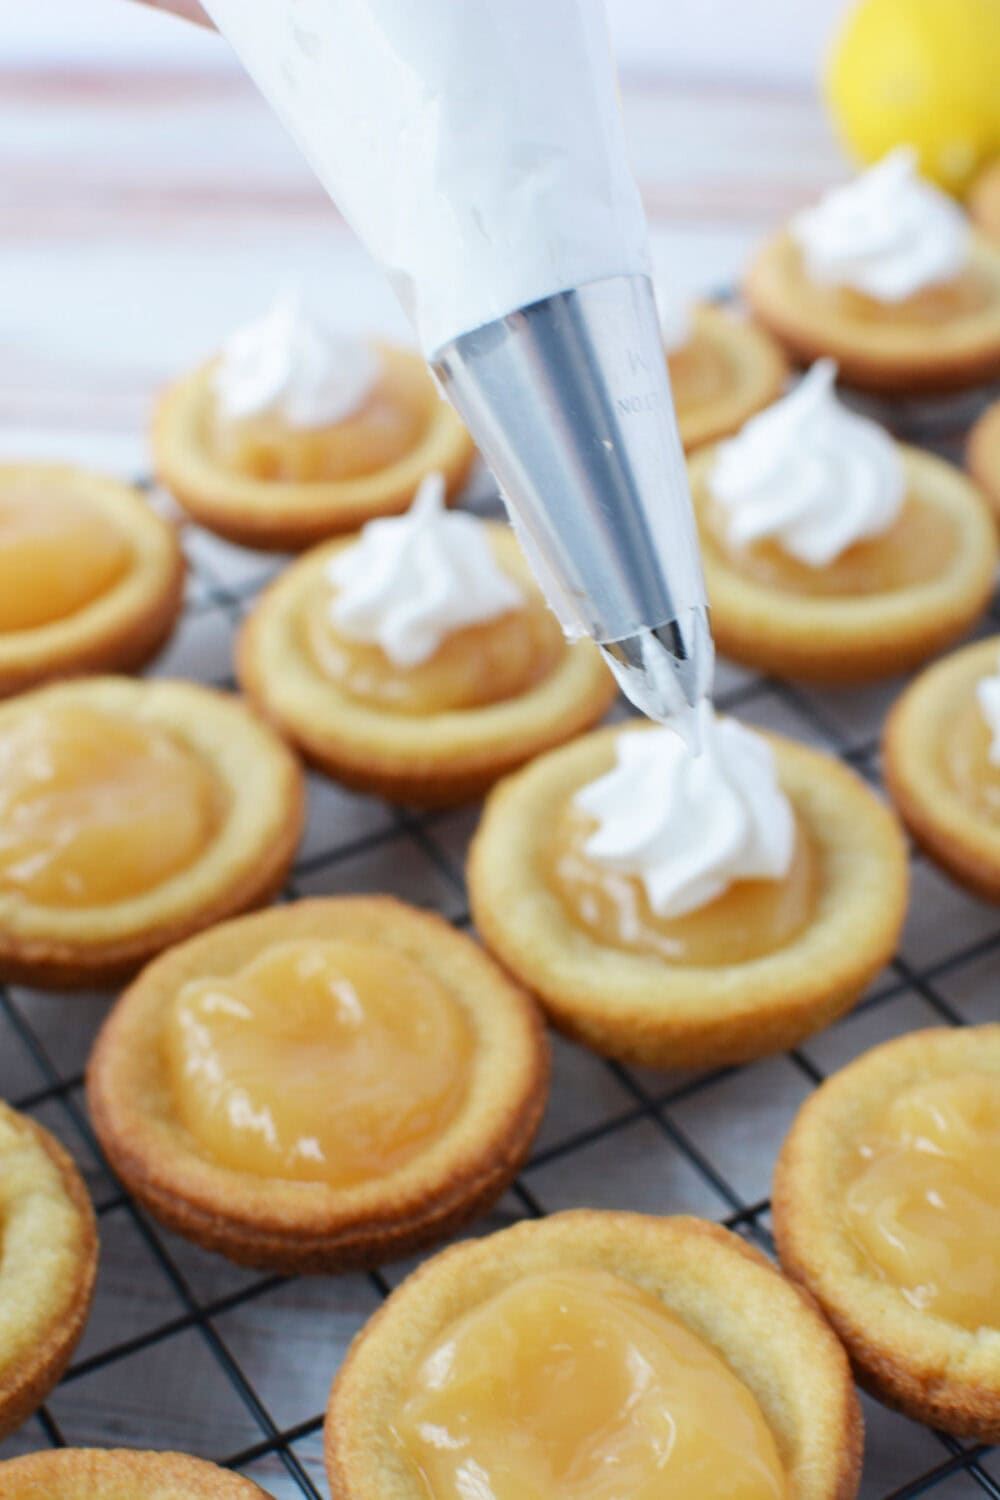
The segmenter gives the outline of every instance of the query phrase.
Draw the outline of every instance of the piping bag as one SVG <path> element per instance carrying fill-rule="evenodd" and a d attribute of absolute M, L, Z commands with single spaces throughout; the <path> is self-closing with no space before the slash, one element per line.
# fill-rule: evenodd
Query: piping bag
<path fill-rule="evenodd" d="M 627 157 L 603 0 L 203 0 L 207 10 L 296 141 L 351 227 L 387 272 L 427 358 L 496 477 L 530 565 L 568 637 L 593 637 L 629 698 L 649 716 L 693 732 L 695 705 L 711 691 L 713 650 L 696 534 L 650 278 L 645 218 Z"/>

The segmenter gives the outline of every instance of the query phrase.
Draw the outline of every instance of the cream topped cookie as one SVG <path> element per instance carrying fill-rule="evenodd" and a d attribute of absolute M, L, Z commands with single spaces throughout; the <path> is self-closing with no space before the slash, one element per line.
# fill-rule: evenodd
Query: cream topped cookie
<path fill-rule="evenodd" d="M 328 611 L 332 625 L 349 640 L 378 646 L 397 667 L 413 667 L 431 658 L 447 637 L 464 628 L 490 621 L 525 606 L 525 592 L 498 563 L 483 524 L 470 514 L 446 510 L 444 478 L 439 472 L 425 477 L 407 514 L 368 523 L 355 544 L 332 557 L 325 572 L 334 592 Z"/>
<path fill-rule="evenodd" d="M 818 284 L 851 288 L 884 303 L 900 303 L 925 289 L 953 281 L 965 268 L 969 255 L 970 228 L 965 215 L 953 199 L 917 173 L 917 152 L 910 146 L 900 146 L 848 184 L 833 189 L 814 206 L 792 217 L 791 234 L 802 251 L 806 272 Z"/>
<path fill-rule="evenodd" d="M 338 422 L 360 410 L 372 393 L 379 377 L 379 358 L 370 342 L 334 331 L 305 303 L 300 291 L 284 290 L 265 314 L 235 331 L 226 341 L 212 375 L 212 387 L 220 414 L 231 422 L 271 415 L 293 428 L 316 428 Z"/>
<path fill-rule="evenodd" d="M 750 420 L 737 436 L 721 444 L 707 480 L 730 543 L 737 548 L 772 538 L 793 558 L 815 568 L 825 568 L 857 542 L 888 532 L 898 518 L 905 499 L 907 480 L 900 452 L 888 432 L 873 421 L 853 412 L 837 399 L 835 387 L 837 368 L 832 359 L 818 362 L 790 394 Z"/>

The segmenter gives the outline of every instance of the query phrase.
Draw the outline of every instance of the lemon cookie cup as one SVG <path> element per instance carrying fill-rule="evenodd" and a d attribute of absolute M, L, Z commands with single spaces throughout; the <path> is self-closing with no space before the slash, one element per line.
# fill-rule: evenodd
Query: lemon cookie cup
<path fill-rule="evenodd" d="M 724 307 L 702 304 L 693 310 L 691 336 L 680 348 L 667 354 L 678 429 L 685 451 L 690 452 L 738 430 L 749 417 L 779 398 L 788 375 L 788 364 L 778 343 L 762 328 Z"/>
<path fill-rule="evenodd" d="M 416 414 L 418 432 L 410 448 L 384 466 L 338 478 L 288 479 L 270 477 L 264 457 L 246 471 L 232 467 L 213 451 L 209 438 L 214 360 L 168 387 L 156 407 L 151 435 L 157 477 L 196 521 L 234 542 L 265 550 L 300 550 L 330 536 L 354 530 L 373 517 L 400 513 L 408 507 L 422 479 L 434 471 L 444 474 L 449 497 L 457 495 L 476 455 L 471 439 L 454 409 L 440 397 L 420 355 L 400 347 L 380 346 L 381 371 L 380 390 Z"/>
<path fill-rule="evenodd" d="M 588 728 L 603 715 L 617 695 L 617 687 L 597 648 L 588 641 L 567 643 L 542 600 L 512 532 L 500 523 L 484 523 L 501 569 L 521 585 L 537 648 L 525 661 L 530 673 L 522 690 L 468 708 L 401 712 L 389 702 L 367 701 L 330 676 L 309 641 L 308 619 L 325 597 L 324 576 L 329 565 L 354 539 L 333 542 L 304 556 L 265 591 L 241 632 L 236 653 L 240 685 L 261 712 L 318 768 L 343 783 L 399 802 L 442 807 L 475 799 L 504 773 Z M 485 635 L 483 663 L 491 681 L 489 637 L 502 621 L 488 621 L 474 629 Z M 391 665 L 379 651 L 378 672 L 391 675 Z"/>
<path fill-rule="evenodd" d="M 183 602 L 184 562 L 175 528 L 152 509 L 141 492 L 112 478 L 64 465 L 45 463 L 0 463 L 0 697 L 16 693 L 49 680 L 99 670 L 133 670 L 150 660 L 170 636 Z"/>
<path fill-rule="evenodd" d="M 710 1443 L 714 1410 L 706 1408 L 701 1378 L 711 1361 L 714 1389 L 739 1410 L 742 1447 L 731 1461 L 752 1468 L 742 1475 L 754 1496 L 785 1494 L 792 1500 L 849 1500 L 857 1493 L 862 1436 L 859 1410 L 844 1352 L 813 1306 L 759 1254 L 731 1233 L 699 1220 L 581 1210 L 531 1222 L 446 1250 L 411 1275 L 358 1334 L 332 1387 L 324 1430 L 327 1471 L 334 1500 L 410 1500 L 459 1492 L 421 1473 L 420 1415 L 430 1402 L 436 1425 L 450 1419 L 460 1424 L 471 1461 L 495 1459 L 499 1441 L 515 1466 L 535 1458 L 547 1473 L 544 1444 L 551 1430 L 560 1455 L 572 1454 L 573 1472 L 589 1472 L 599 1496 L 611 1495 L 598 1476 L 602 1453 L 594 1455 L 592 1412 L 605 1416 L 599 1430 L 610 1447 L 622 1436 L 633 1475 L 641 1471 L 643 1446 L 651 1470 L 675 1455 L 656 1442 L 659 1408 L 632 1434 L 621 1432 L 621 1407 L 610 1413 L 603 1389 L 619 1390 L 614 1330 L 603 1314 L 623 1307 L 632 1333 L 639 1319 L 655 1339 L 660 1332 L 689 1352 L 685 1378 L 671 1393 L 684 1407 L 678 1428 L 669 1428 L 683 1449 L 689 1436 L 684 1414 Z M 484 1396 L 476 1334 L 497 1337 L 498 1322 L 503 1330 L 496 1356 L 502 1378 Z M 529 1348 L 562 1378 L 545 1383 L 524 1421 L 527 1386 L 536 1370 Z M 574 1309 L 588 1325 L 597 1309 L 602 1333 L 588 1345 L 573 1324 Z M 445 1347 L 451 1351 L 440 1381 L 427 1383 L 428 1362 Z M 604 1361 L 596 1389 L 587 1391 L 588 1359 Z M 438 1412 L 452 1380 L 458 1386 L 451 1413 Z M 655 1388 L 659 1372 L 654 1363 L 643 1366 Z M 732 1441 L 728 1432 L 718 1434 L 720 1449 Z M 463 1362 L 475 1364 L 463 1385 Z M 574 1412 L 584 1431 L 571 1432 Z"/>
<path fill-rule="evenodd" d="M 995 519 L 1000 523 L 1000 402 L 994 402 L 984 411 L 974 424 L 970 432 L 966 449 L 966 464 L 971 475 L 988 501 Z"/>
<path fill-rule="evenodd" d="M 63 1448 L 29 1454 L 0 1464 L 0 1494 L 10 1500 L 100 1500 L 135 1500 L 139 1497 L 153 1497 L 157 1500 L 268 1500 L 267 1494 L 249 1479 L 204 1460 L 173 1452 L 148 1452 L 130 1449 Z"/>
<path fill-rule="evenodd" d="M 815 883 L 803 923 L 775 948 L 739 962 L 685 962 L 609 942 L 569 907 L 552 880 L 553 830 L 577 792 L 613 768 L 619 734 L 650 733 L 649 728 L 602 729 L 544 756 L 500 784 L 490 796 L 470 852 L 468 877 L 473 916 L 487 946 L 539 998 L 555 1027 L 597 1051 L 626 1061 L 662 1067 L 719 1065 L 742 1062 L 788 1048 L 848 1010 L 893 953 L 906 908 L 908 882 L 905 843 L 896 820 L 861 779 L 831 757 L 778 736 L 766 736 L 774 752 L 779 785 L 792 804 L 797 826 L 811 851 Z M 702 951 L 712 953 L 712 905 L 697 914 Z M 720 896 L 718 942 L 721 951 L 728 921 Z"/>
<path fill-rule="evenodd" d="M 149 966 L 119 1000 L 99 1036 L 88 1068 L 88 1100 L 98 1136 L 115 1170 L 140 1202 L 171 1229 L 238 1262 L 288 1272 L 329 1272 L 376 1264 L 445 1237 L 489 1206 L 509 1184 L 529 1149 L 545 1106 L 549 1063 L 544 1030 L 534 1003 L 473 941 L 440 918 L 386 897 L 346 897 L 295 903 L 222 925 L 173 949 Z M 227 1101 L 238 1094 L 243 1116 L 268 1119 L 276 1147 L 233 1125 Z M 239 1021 L 219 1019 L 218 996 L 236 1003 Z"/>
<path fill-rule="evenodd" d="M 772 1199 L 775 1231 L 782 1266 L 815 1297 L 848 1350 L 862 1385 L 880 1400 L 916 1420 L 961 1436 L 994 1442 L 1000 1437 L 1000 1307 L 978 1321 L 968 1265 L 948 1264 L 952 1251 L 963 1252 L 943 1205 L 968 1213 L 967 1188 L 951 1179 L 949 1158 L 975 1147 L 976 1131 L 989 1124 L 988 1149 L 994 1163 L 1000 1107 L 1000 1025 L 919 1031 L 878 1046 L 829 1078 L 804 1104 L 781 1151 Z M 993 1222 L 999 1205 L 993 1197 Z"/>
<path fill-rule="evenodd" d="M 752 261 L 742 287 L 754 315 L 800 364 L 825 356 L 836 358 L 843 383 L 865 390 L 903 396 L 967 389 L 1000 376 L 1000 248 L 978 233 L 972 236 L 967 267 L 954 284 L 931 288 L 900 304 L 881 304 L 852 291 L 815 284 L 805 273 L 802 254 L 789 233 L 783 231 L 765 244 Z"/>
<path fill-rule="evenodd" d="M 990 755 L 990 732 L 977 699 L 978 683 L 997 672 L 1000 638 L 995 636 L 960 649 L 923 671 L 898 699 L 889 716 L 883 737 L 883 768 L 886 787 L 910 833 L 933 860 L 961 884 L 984 898 L 1000 902 L 1000 774 Z"/>
<path fill-rule="evenodd" d="M 56 988 L 105 984 L 133 971 L 153 954 L 221 918 L 267 901 L 279 888 L 295 854 L 303 821 L 304 783 L 299 763 L 275 733 L 232 696 L 184 682 L 97 677 L 50 685 L 0 704 L 0 975 L 9 980 Z"/>
<path fill-rule="evenodd" d="M 37 1409 L 63 1373 L 87 1323 L 96 1275 L 98 1247 L 95 1219 L 86 1187 L 67 1152 L 48 1132 L 27 1117 L 0 1102 L 0 1437 L 7 1435 Z M 0 1493 L 9 1494 L 0 1478 Z"/>
<path fill-rule="evenodd" d="M 959 638 L 983 614 L 994 588 L 998 552 L 994 525 L 984 496 L 963 474 L 944 461 L 912 447 L 896 445 L 906 474 L 907 496 L 899 516 L 887 533 L 856 543 L 826 568 L 813 568 L 785 554 L 776 542 L 760 543 L 740 551 L 726 546 L 716 520 L 709 482 L 719 449 L 706 447 L 689 461 L 689 476 L 700 537 L 714 635 L 720 652 L 739 661 L 779 675 L 836 683 L 868 682 L 914 667 Z"/>

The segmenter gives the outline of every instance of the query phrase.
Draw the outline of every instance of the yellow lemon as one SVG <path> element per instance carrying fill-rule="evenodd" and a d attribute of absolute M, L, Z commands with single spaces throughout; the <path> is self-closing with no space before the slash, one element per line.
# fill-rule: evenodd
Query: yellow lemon
<path fill-rule="evenodd" d="M 918 150 L 922 173 L 953 192 L 961 193 L 982 163 L 1000 150 L 1000 0 L 859 0 L 849 10 L 834 39 L 825 74 L 825 90 L 833 117 L 848 149 L 865 163 L 876 160 L 897 144 L 910 143 Z"/>

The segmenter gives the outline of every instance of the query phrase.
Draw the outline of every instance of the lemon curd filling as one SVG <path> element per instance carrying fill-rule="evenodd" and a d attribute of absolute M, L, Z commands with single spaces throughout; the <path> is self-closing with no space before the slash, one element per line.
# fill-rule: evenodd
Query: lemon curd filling
<path fill-rule="evenodd" d="M 123 576 L 129 565 L 131 553 L 127 540 L 99 509 L 44 482 L 23 478 L 0 491 L 0 631 L 11 632 L 35 628 L 67 618 L 102 595 Z"/>
<path fill-rule="evenodd" d="M 226 417 L 214 403 L 209 414 L 206 441 L 219 463 L 230 470 L 258 480 L 309 482 L 350 480 L 375 473 L 396 463 L 417 446 L 428 427 L 436 395 L 422 367 L 386 360 L 376 386 L 359 410 L 329 426 L 312 428 L 292 427 L 273 414 L 260 414 L 236 420 Z"/>
<path fill-rule="evenodd" d="M 929 329 L 963 318 L 973 318 L 988 310 L 994 304 L 995 292 L 992 283 L 979 267 L 971 263 L 951 280 L 925 287 L 910 296 L 894 302 L 880 300 L 850 287 L 820 284 L 809 276 L 800 250 L 790 241 L 787 246 L 785 260 L 788 275 L 796 291 L 827 314 L 854 322 Z"/>
<path fill-rule="evenodd" d="M 969 700 L 951 719 L 942 741 L 941 752 L 945 774 L 955 789 L 972 810 L 991 820 L 1000 820 L 1000 767 L 990 759 L 992 733 L 974 696 L 970 696 Z"/>
<path fill-rule="evenodd" d="M 757 879 L 737 881 L 713 901 L 681 917 L 661 918 L 652 910 L 641 879 L 598 864 L 586 854 L 584 846 L 596 824 L 569 802 L 556 819 L 547 852 L 547 878 L 571 919 L 603 945 L 656 956 L 680 964 L 716 965 L 741 963 L 775 951 L 791 941 L 810 921 L 815 910 L 820 884 L 820 858 L 806 830 L 798 824 L 792 864 L 783 880 Z"/>
<path fill-rule="evenodd" d="M 846 1225 L 856 1245 L 884 1279 L 897 1287 L 909 1304 L 969 1329 L 1000 1327 L 1000 1079 L 972 1071 L 917 1083 L 894 1098 L 858 1143 L 855 1172 L 846 1189 L 845 1207 Z"/>
<path fill-rule="evenodd" d="M 707 526 L 710 543 L 738 573 L 756 582 L 794 595 L 818 597 L 859 597 L 892 592 L 924 583 L 939 577 L 946 570 L 957 546 L 957 534 L 952 520 L 936 508 L 911 495 L 893 525 L 882 535 L 856 542 L 825 567 L 813 567 L 793 557 L 777 541 L 762 541 L 747 545 L 734 545 L 727 539 L 723 511 L 713 500 L 705 487 L 699 498 L 699 509 Z"/>
<path fill-rule="evenodd" d="M 474 1040 L 462 1009 L 443 984 L 407 955 L 340 938 L 282 943 L 266 950 L 232 975 L 189 981 L 174 998 L 164 1032 L 165 1062 L 178 1116 L 212 1161 L 254 1175 L 348 1186 L 389 1174 L 432 1145 L 447 1128 L 467 1096 Z"/>
<path fill-rule="evenodd" d="M 100 906 L 142 895 L 193 863 L 209 843 L 221 820 L 224 797 L 215 775 L 200 758 L 160 727 L 77 704 L 26 711 L 0 726 L 0 895 L 18 895 L 34 904 L 60 908 Z"/>
<path fill-rule="evenodd" d="M 778 1500 L 789 1492 L 777 1446 L 756 1398 L 716 1352 L 652 1294 L 603 1269 L 567 1269 L 525 1276 L 451 1324 L 408 1379 L 392 1427 L 394 1438 L 432 1500 L 661 1500 L 668 1494 L 700 1500 Z"/>
<path fill-rule="evenodd" d="M 716 401 L 729 394 L 735 383 L 733 366 L 723 350 L 714 341 L 695 332 L 687 343 L 667 357 L 671 387 L 678 416 L 682 416 L 699 407 Z"/>
<path fill-rule="evenodd" d="M 851 288 L 814 288 L 815 294 L 824 296 L 838 312 L 856 321 L 932 328 L 958 319 L 975 317 L 985 311 L 993 304 L 994 296 L 990 282 L 971 266 L 951 281 L 927 287 L 898 302 L 879 301 Z"/>
<path fill-rule="evenodd" d="M 306 649 L 325 677 L 358 701 L 398 713 L 421 715 L 480 707 L 517 697 L 531 690 L 555 668 L 565 648 L 559 624 L 538 597 L 526 596 L 524 606 L 487 621 L 451 632 L 428 659 L 411 667 L 398 665 L 377 645 L 351 641 L 337 631 L 330 619 L 331 590 L 320 587 L 304 609 L 303 622 Z"/>

